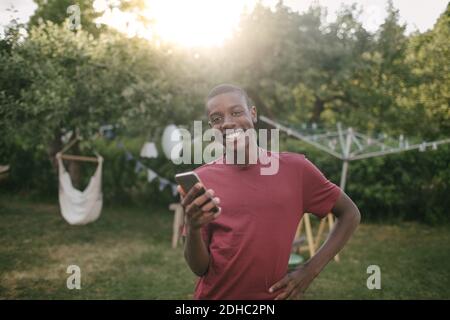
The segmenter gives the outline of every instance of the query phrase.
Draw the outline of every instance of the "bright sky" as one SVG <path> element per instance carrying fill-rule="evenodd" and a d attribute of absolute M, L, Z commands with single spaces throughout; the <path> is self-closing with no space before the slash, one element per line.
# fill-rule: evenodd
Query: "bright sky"
<path fill-rule="evenodd" d="M 165 39 L 187 46 L 201 46 L 220 45 L 225 38 L 229 36 L 239 20 L 239 16 L 244 7 L 251 9 L 257 0 L 147 0 L 148 8 L 143 14 L 148 17 L 155 19 L 157 25 L 151 30 L 138 29 L 133 23 L 129 23 L 127 33 L 140 35 L 150 39 L 154 33 Z M 302 12 L 308 9 L 311 4 L 318 3 L 327 8 L 328 12 L 327 20 L 331 21 L 335 18 L 337 10 L 344 4 L 349 5 L 355 2 L 363 9 L 362 20 L 367 30 L 374 31 L 382 23 L 386 15 L 385 11 L 387 0 L 285 0 L 284 3 L 296 11 Z M 393 0 L 394 6 L 399 9 L 401 22 L 407 23 L 407 32 L 418 30 L 422 32 L 432 28 L 438 17 L 445 10 L 448 0 Z M 22 22 L 27 22 L 36 7 L 35 3 L 31 0 L 0 0 L 0 25 L 5 25 L 13 18 L 17 18 Z M 123 15 L 118 10 L 106 13 L 102 21 L 122 30 L 126 30 L 127 21 L 133 21 L 133 14 Z M 96 0 L 95 5 L 98 9 L 105 8 L 105 0 Z M 278 0 L 262 0 L 265 5 L 274 6 Z M 11 8 L 11 4 L 18 12 L 10 12 L 5 9 Z"/>

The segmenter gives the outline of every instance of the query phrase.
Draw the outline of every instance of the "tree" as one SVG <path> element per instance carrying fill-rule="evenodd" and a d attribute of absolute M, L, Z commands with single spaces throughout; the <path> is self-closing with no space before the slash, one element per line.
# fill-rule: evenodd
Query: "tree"
<path fill-rule="evenodd" d="M 98 39 L 82 30 L 75 33 L 62 26 L 55 25 L 50 21 L 31 28 L 28 38 L 22 43 L 18 43 L 10 54 L 0 54 L 2 62 L 0 69 L 1 126 L 6 131 L 4 136 L 10 144 L 20 140 L 20 148 L 33 149 L 42 146 L 46 148 L 51 160 L 57 151 L 61 149 L 61 135 L 69 131 L 79 131 L 82 136 L 88 139 L 98 132 L 100 125 L 110 123 L 117 123 L 127 127 L 134 118 L 140 120 L 131 123 L 139 126 L 143 129 L 157 125 L 167 115 L 170 96 L 164 93 L 168 92 L 168 86 L 164 76 L 165 57 L 155 50 L 144 39 L 129 39 L 115 32 L 110 32 L 100 35 Z M 74 174 L 73 178 L 75 186 L 79 181 L 78 174 Z M 70 170 L 77 171 L 77 163 L 73 163 Z"/>
<path fill-rule="evenodd" d="M 400 112 L 406 115 L 403 119 L 402 126 L 405 128 L 414 128 L 414 130 L 419 131 L 426 137 L 433 139 L 448 136 L 450 132 L 450 49 L 448 45 L 448 40 L 450 36 L 450 5 L 448 5 L 445 12 L 438 19 L 433 29 L 425 33 L 414 35 L 409 42 L 406 59 L 412 67 L 413 80 L 408 87 L 398 97 Z"/>
<path fill-rule="evenodd" d="M 279 2 L 274 11 L 258 3 L 252 12 L 243 15 L 239 29 L 226 48 L 229 65 L 234 71 L 230 77 L 245 84 L 251 96 L 264 113 L 273 116 L 275 108 L 278 115 L 293 122 L 308 122 L 335 121 L 337 116 L 344 111 L 357 109 L 360 102 L 356 99 L 359 88 L 354 85 L 354 76 L 356 71 L 363 66 L 362 53 L 370 49 L 371 37 L 357 20 L 354 7 L 343 8 L 336 22 L 329 25 L 324 25 L 324 9 L 320 7 L 311 7 L 307 12 L 300 14 L 291 10 Z M 327 109 L 326 118 L 321 118 Z"/>

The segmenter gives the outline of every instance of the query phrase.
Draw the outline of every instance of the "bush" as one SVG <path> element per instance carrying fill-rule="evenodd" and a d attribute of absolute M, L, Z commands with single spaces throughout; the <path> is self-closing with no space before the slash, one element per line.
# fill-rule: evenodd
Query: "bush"
<path fill-rule="evenodd" d="M 436 150 L 430 150 L 426 152 L 411 151 L 380 157 L 350 162 L 349 167 L 345 192 L 354 200 L 360 209 L 363 219 L 377 222 L 386 221 L 390 222 L 406 220 L 414 220 L 424 222 L 429 224 L 446 223 L 450 222 L 448 209 L 450 208 L 450 145 L 442 145 Z M 283 149 L 305 154 L 330 180 L 339 185 L 341 172 L 342 161 L 297 141 L 290 140 L 281 142 Z"/>

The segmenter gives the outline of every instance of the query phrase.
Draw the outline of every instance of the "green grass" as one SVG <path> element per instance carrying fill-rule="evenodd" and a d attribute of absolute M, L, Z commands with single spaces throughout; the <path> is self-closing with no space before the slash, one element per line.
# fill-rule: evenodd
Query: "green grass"
<path fill-rule="evenodd" d="M 181 247 L 174 249 L 170 248 L 173 213 L 164 207 L 133 208 L 125 207 L 105 207 L 99 221 L 85 226 L 70 226 L 60 217 L 58 203 L 37 203 L 2 196 L 0 202 L 0 299 L 191 299 L 196 277 L 190 272 L 184 261 Z M 341 254 L 341 263 L 331 262 L 310 287 L 305 297 L 306 299 L 450 299 L 450 226 L 431 227 L 413 223 L 403 223 L 396 225 L 362 224 Z M 81 269 L 81 290 L 70 290 L 66 288 L 67 266 L 77 264 Z M 367 267 L 374 264 L 381 268 L 381 290 L 367 290 Z"/>

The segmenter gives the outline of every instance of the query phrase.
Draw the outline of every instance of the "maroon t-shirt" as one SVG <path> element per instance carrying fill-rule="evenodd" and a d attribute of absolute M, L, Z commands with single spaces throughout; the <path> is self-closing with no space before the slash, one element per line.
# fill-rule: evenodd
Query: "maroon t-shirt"
<path fill-rule="evenodd" d="M 291 249 L 297 226 L 304 212 L 312 213 L 321 218 L 326 216 L 333 207 L 340 194 L 340 189 L 326 178 L 304 155 L 287 152 L 272 154 L 279 157 L 279 171 L 273 175 L 261 175 L 261 162 L 245 167 L 214 162 L 199 167 L 195 171 L 207 189 L 213 189 L 221 201 L 220 205 L 222 209 L 221 215 L 215 220 L 202 228 L 202 234 L 210 253 L 210 263 L 207 273 L 198 279 L 194 297 L 200 299 L 274 299 L 280 292 L 269 293 L 269 288 L 286 275 Z"/>

